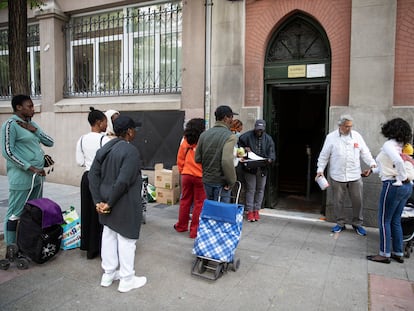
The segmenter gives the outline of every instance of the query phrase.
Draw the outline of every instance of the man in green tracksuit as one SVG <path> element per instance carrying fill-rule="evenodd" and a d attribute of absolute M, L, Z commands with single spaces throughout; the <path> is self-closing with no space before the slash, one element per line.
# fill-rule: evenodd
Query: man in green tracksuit
<path fill-rule="evenodd" d="M 30 97 L 25 95 L 15 95 L 12 100 L 12 107 L 15 114 L 2 125 L 1 134 L 2 155 L 6 159 L 7 165 L 7 172 L 9 187 L 9 198 L 8 202 L 9 206 L 5 218 L 4 239 L 7 246 L 16 243 L 16 232 L 17 222 L 23 210 L 26 201 L 37 198 L 42 197 L 42 182 L 45 175 L 44 166 L 44 153 L 40 146 L 40 143 L 49 147 L 53 146 L 54 142 L 52 138 L 45 134 L 37 124 L 31 120 L 34 114 L 34 106 Z"/>

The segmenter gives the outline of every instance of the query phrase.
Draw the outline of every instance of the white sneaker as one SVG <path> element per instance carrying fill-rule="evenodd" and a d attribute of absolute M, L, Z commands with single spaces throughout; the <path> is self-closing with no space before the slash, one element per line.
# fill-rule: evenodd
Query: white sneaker
<path fill-rule="evenodd" d="M 144 276 L 140 277 L 134 276 L 131 279 L 127 280 L 121 279 L 120 282 L 118 289 L 118 291 L 123 293 L 128 292 L 133 289 L 136 289 L 141 287 L 145 285 L 147 281 L 146 277 Z"/>
<path fill-rule="evenodd" d="M 119 272 L 119 270 L 114 271 L 116 272 L 110 273 L 104 273 L 102 276 L 101 280 L 101 284 L 100 285 L 104 287 L 109 287 L 114 282 L 112 281 L 118 280 L 120 279 Z"/>

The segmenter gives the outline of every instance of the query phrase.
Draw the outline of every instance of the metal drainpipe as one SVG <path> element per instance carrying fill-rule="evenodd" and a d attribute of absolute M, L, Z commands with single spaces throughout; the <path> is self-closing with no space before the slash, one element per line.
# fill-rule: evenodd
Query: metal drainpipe
<path fill-rule="evenodd" d="M 206 8 L 205 15 L 205 28 L 206 26 L 205 33 L 205 92 L 204 105 L 204 109 L 206 124 L 206 129 L 210 128 L 211 119 L 210 121 L 211 101 L 211 47 L 212 29 L 211 31 L 212 25 L 212 10 L 213 0 L 206 0 L 205 3 Z"/>

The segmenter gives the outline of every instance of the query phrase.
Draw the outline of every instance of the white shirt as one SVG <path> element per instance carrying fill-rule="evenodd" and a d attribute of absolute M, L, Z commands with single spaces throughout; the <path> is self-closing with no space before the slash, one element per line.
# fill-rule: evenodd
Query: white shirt
<path fill-rule="evenodd" d="M 90 133 L 84 135 L 80 137 L 77 143 L 76 148 L 76 161 L 79 166 L 85 167 L 85 171 L 89 171 L 96 154 L 97 150 L 101 148 L 104 144 L 111 139 L 103 133 L 90 132 Z"/>
<path fill-rule="evenodd" d="M 360 157 L 370 167 L 377 164 L 372 156 L 370 151 L 361 135 L 357 131 L 352 131 L 347 135 L 340 134 L 339 128 L 327 135 L 322 149 L 319 156 L 317 164 L 317 173 L 323 173 L 329 161 L 329 174 L 332 179 L 339 182 L 345 182 L 358 180 L 361 176 L 361 170 Z"/>
<path fill-rule="evenodd" d="M 397 179 L 403 181 L 407 179 L 407 172 L 404 163 L 404 161 L 401 156 L 402 148 L 402 143 L 398 143 L 395 139 L 390 139 L 383 144 L 381 151 L 376 158 L 378 165 L 377 169 L 373 169 L 373 173 L 379 173 L 380 177 L 382 181 L 389 180 L 393 180 Z"/>

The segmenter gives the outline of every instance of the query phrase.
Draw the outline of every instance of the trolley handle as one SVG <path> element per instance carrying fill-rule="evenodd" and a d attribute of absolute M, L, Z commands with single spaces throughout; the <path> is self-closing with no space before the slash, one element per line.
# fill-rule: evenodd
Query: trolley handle
<path fill-rule="evenodd" d="M 32 178 L 31 187 L 29 192 L 25 201 L 26 202 L 28 201 L 31 194 L 34 188 L 34 184 L 36 176 L 40 176 L 41 178 L 41 187 L 39 188 L 39 192 L 37 196 L 38 197 L 40 197 L 41 191 L 42 193 L 44 179 L 42 178 L 44 177 L 36 173 L 33 173 Z"/>
<path fill-rule="evenodd" d="M 237 186 L 235 201 L 236 204 L 238 204 L 241 190 L 241 183 L 240 181 L 236 181 L 234 185 L 229 189 L 230 191 L 235 187 Z M 219 192 L 218 198 L 218 202 L 221 202 L 221 197 L 222 199 L 221 193 L 223 188 L 221 188 Z M 229 196 L 232 198 L 234 198 L 234 196 Z"/>

